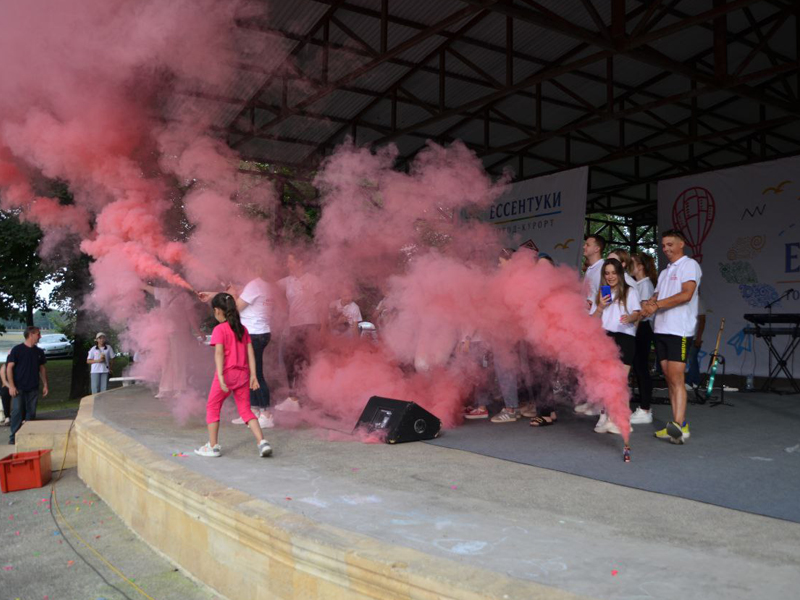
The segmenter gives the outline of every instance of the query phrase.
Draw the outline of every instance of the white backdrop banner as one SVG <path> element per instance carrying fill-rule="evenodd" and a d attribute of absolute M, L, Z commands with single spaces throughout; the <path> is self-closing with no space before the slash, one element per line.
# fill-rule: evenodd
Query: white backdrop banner
<path fill-rule="evenodd" d="M 503 244 L 515 248 L 523 244 L 532 245 L 540 252 L 548 254 L 559 264 L 578 265 L 582 254 L 584 224 L 587 196 L 588 166 L 522 181 L 510 185 L 509 190 L 494 203 L 482 218 L 502 229 Z"/>
<path fill-rule="evenodd" d="M 658 221 L 660 232 L 671 228 L 680 229 L 689 241 L 689 254 L 700 262 L 703 272 L 701 292 L 708 311 L 701 358 L 701 368 L 706 369 L 708 353 L 712 352 L 721 318 L 726 318 L 720 353 L 727 359 L 727 372 L 745 375 L 767 375 L 770 358 L 764 341 L 744 333 L 743 329 L 750 324 L 743 319 L 744 313 L 768 313 L 766 306 L 790 290 L 795 290 L 772 307 L 773 314 L 800 313 L 800 156 L 663 181 L 658 183 Z M 776 348 L 783 349 L 790 337 L 775 337 Z M 800 351 L 794 362 L 800 364 Z"/>

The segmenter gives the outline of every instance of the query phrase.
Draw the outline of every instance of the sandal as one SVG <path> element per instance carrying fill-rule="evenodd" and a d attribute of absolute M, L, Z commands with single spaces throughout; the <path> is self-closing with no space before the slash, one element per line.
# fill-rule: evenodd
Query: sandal
<path fill-rule="evenodd" d="M 530 427 L 542 427 L 549 426 L 554 424 L 554 420 L 547 420 L 546 418 L 539 416 L 532 418 L 530 422 Z"/>

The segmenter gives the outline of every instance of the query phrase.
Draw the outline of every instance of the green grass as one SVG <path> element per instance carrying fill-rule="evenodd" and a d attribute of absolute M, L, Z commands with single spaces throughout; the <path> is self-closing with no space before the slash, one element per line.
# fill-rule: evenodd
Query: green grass
<path fill-rule="evenodd" d="M 39 398 L 38 409 L 42 411 L 48 411 L 75 408 L 79 406 L 80 400 L 67 400 L 70 391 L 72 362 L 71 358 L 47 360 L 47 369 L 49 388 L 49 395 L 45 398 Z M 129 363 L 128 357 L 118 356 L 113 361 L 113 372 L 117 377 Z M 120 383 L 110 383 L 109 389 L 120 387 Z M 90 389 L 85 389 L 85 395 L 91 394 Z M 89 370 L 89 364 L 85 368 Z"/>

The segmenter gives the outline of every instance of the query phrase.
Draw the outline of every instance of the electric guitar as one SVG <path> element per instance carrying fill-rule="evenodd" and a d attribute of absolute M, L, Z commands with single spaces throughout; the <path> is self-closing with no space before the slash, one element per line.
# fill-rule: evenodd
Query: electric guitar
<path fill-rule="evenodd" d="M 699 401 L 702 396 L 702 403 L 711 398 L 718 365 L 718 354 L 721 338 L 723 332 L 725 319 L 722 317 L 720 327 L 717 338 L 714 351 L 711 357 L 711 364 L 709 369 L 708 382 L 705 387 L 698 388 L 697 396 Z"/>

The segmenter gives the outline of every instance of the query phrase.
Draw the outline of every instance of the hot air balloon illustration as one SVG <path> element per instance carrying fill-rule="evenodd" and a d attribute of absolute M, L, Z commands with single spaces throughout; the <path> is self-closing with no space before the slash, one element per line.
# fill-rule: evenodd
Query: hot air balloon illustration
<path fill-rule="evenodd" d="M 702 245 L 709 233 L 713 224 L 715 216 L 715 202 L 713 196 L 707 189 L 700 187 L 691 187 L 680 193 L 673 206 L 672 217 L 673 226 L 684 234 L 695 260 L 702 263 Z"/>

